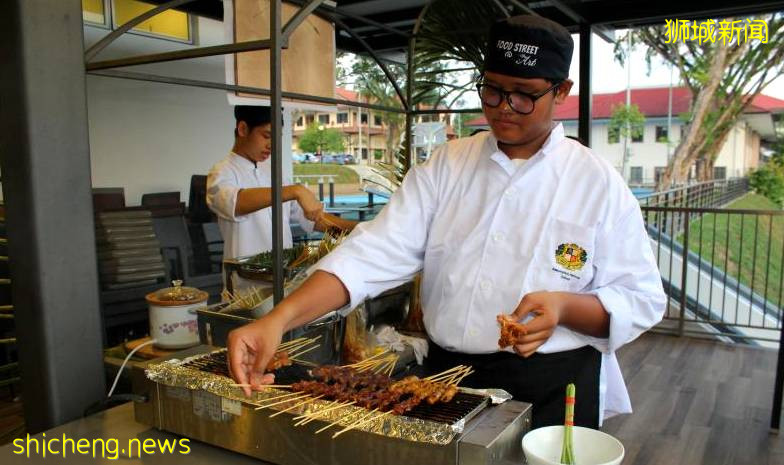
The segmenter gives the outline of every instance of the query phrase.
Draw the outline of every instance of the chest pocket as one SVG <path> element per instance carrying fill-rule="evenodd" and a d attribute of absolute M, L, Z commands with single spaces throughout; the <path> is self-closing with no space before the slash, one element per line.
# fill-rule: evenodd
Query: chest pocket
<path fill-rule="evenodd" d="M 559 219 L 554 219 L 548 227 L 545 234 L 538 244 L 533 265 L 530 270 L 530 290 L 579 292 L 585 288 L 591 281 L 593 277 L 593 255 L 595 251 L 595 228 L 580 225 Z"/>

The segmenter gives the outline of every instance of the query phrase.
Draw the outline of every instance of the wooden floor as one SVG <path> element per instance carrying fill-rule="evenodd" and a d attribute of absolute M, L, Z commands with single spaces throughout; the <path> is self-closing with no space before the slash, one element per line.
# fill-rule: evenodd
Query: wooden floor
<path fill-rule="evenodd" d="M 769 434 L 769 429 L 777 353 L 771 350 L 719 343 L 685 337 L 679 338 L 658 334 L 647 334 L 620 350 L 618 356 L 631 395 L 634 414 L 608 419 L 602 429 L 618 438 L 626 448 L 625 465 L 679 464 L 731 465 L 784 465 L 784 430 L 778 435 Z"/>
<path fill-rule="evenodd" d="M 680 338 L 649 333 L 623 348 L 618 355 L 630 392 L 635 413 L 606 420 L 603 430 L 622 440 L 626 450 L 625 465 L 684 464 L 727 465 L 784 465 L 784 431 L 777 436 L 769 434 L 769 426 L 776 358 L 774 351 L 688 338 Z M 24 433 L 20 402 L 5 398 L 0 401 L 0 444 Z"/>

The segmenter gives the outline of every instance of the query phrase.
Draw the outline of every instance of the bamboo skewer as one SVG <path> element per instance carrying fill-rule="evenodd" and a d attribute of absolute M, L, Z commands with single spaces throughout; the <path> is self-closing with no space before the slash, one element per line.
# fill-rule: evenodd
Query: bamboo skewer
<path fill-rule="evenodd" d="M 285 388 L 289 388 L 292 386 L 288 385 L 278 385 L 270 384 L 268 385 L 258 385 L 255 387 L 264 388 L 276 388 L 280 389 Z M 236 387 L 240 388 L 245 387 L 253 387 L 253 385 L 252 384 L 244 383 L 234 383 L 229 385 L 231 386 L 229 387 Z"/>
<path fill-rule="evenodd" d="M 290 359 L 292 362 L 303 365 L 313 367 L 318 367 L 319 365 L 315 363 L 303 360 L 295 359 Z"/>
<path fill-rule="evenodd" d="M 327 406 L 326 408 L 318 411 L 313 411 L 304 413 L 294 417 L 292 419 L 294 426 L 299 426 L 299 425 L 307 423 L 311 417 L 315 417 L 317 413 L 322 413 L 322 414 L 335 408 L 338 408 L 343 405 L 337 400 L 333 400 L 326 404 Z"/>
<path fill-rule="evenodd" d="M 365 410 L 361 409 L 354 412 L 348 414 L 340 418 L 339 418 L 326 426 L 316 431 L 314 434 L 317 434 L 331 427 L 344 420 L 346 420 L 350 418 L 355 416 L 358 413 L 362 414 L 361 413 L 365 412 Z"/>
<path fill-rule="evenodd" d="M 355 420 L 347 426 L 342 431 L 353 428 L 357 425 L 373 415 L 379 409 L 375 409 L 367 413 L 367 409 Z M 334 439 L 334 434 L 333 437 Z"/>
<path fill-rule="evenodd" d="M 313 421 L 324 414 L 330 411 L 343 407 L 347 407 L 356 403 L 356 401 L 352 401 L 347 403 L 339 403 L 335 400 L 335 405 L 325 409 L 310 413 L 311 414 L 304 414 L 294 418 L 294 420 L 300 419 L 300 421 L 294 425 L 297 426 L 303 425 Z"/>
<path fill-rule="evenodd" d="M 332 435 L 333 439 L 347 431 L 357 428 L 372 421 L 375 421 L 381 418 L 390 413 L 390 411 L 387 411 L 375 416 L 361 421 L 348 426 L 342 430 Z M 371 412 L 371 415 L 379 410 L 377 408 Z"/>
<path fill-rule="evenodd" d="M 376 359 L 381 356 L 389 352 L 388 348 L 387 350 L 384 351 L 358 362 L 346 366 L 350 367 L 357 368 L 357 367 L 366 365 L 367 364 L 371 361 Z"/>
<path fill-rule="evenodd" d="M 317 344 L 317 345 L 296 353 L 291 353 L 289 354 L 289 358 L 294 358 L 299 357 L 320 347 L 320 344 Z"/>
<path fill-rule="evenodd" d="M 276 402 L 269 404 L 262 405 L 255 408 L 255 410 L 259 410 L 286 403 L 289 402 L 303 399 L 309 397 L 309 394 L 296 393 L 301 395 L 292 397 Z"/>
<path fill-rule="evenodd" d="M 427 377 L 423 379 L 431 380 L 435 380 L 436 378 L 440 378 L 452 372 L 465 369 L 467 367 L 463 365 L 459 365 L 452 368 L 428 377 Z"/>
<path fill-rule="evenodd" d="M 269 417 L 271 418 L 279 415 L 283 413 L 305 404 L 316 401 L 317 400 L 323 397 L 324 397 L 324 395 L 320 395 L 320 396 L 314 398 L 308 399 L 296 404 L 286 408 L 286 409 L 282 410 L 270 415 Z"/>
<path fill-rule="evenodd" d="M 300 337 L 284 343 L 281 343 L 278 347 L 279 350 L 285 350 L 285 349 L 297 344 L 301 343 L 309 339 L 302 337 Z"/>

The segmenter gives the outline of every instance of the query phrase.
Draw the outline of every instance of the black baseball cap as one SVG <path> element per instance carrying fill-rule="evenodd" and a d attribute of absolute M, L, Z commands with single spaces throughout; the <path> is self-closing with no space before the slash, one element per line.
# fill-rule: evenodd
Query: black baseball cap
<path fill-rule="evenodd" d="M 506 75 L 525 78 L 542 78 L 554 80 L 562 80 L 568 77 L 574 46 L 570 33 L 561 25 L 551 20 L 535 15 L 519 15 L 496 22 L 491 27 L 485 57 L 483 71 L 495 72 Z"/>

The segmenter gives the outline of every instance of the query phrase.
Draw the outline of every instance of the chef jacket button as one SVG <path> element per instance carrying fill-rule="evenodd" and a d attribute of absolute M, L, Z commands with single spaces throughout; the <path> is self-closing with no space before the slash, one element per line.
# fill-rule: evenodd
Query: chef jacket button
<path fill-rule="evenodd" d="M 503 240 L 504 238 L 504 234 L 499 232 L 497 232 L 492 235 L 492 239 L 497 242 L 499 242 Z"/>
<path fill-rule="evenodd" d="M 505 194 L 507 197 L 511 197 L 515 195 L 517 193 L 517 189 L 513 187 L 510 187 L 505 193 Z"/>
<path fill-rule="evenodd" d="M 486 291 L 490 289 L 492 286 L 491 282 L 488 280 L 482 280 L 480 284 L 481 289 Z"/>
<path fill-rule="evenodd" d="M 477 331 L 474 329 L 469 329 L 468 334 L 473 337 L 477 336 Z"/>

